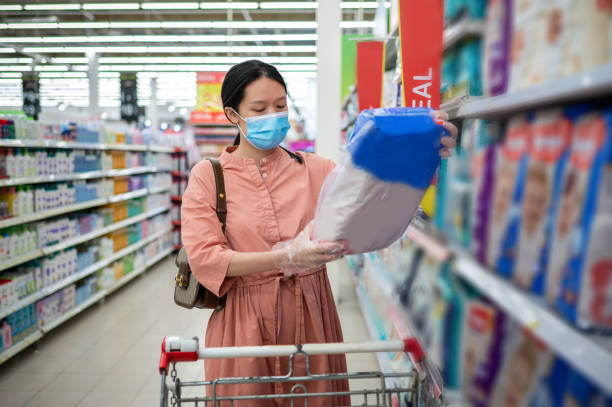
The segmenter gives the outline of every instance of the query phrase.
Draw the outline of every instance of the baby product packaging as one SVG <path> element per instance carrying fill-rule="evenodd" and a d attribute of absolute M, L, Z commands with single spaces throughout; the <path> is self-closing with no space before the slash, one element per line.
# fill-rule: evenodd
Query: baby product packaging
<path fill-rule="evenodd" d="M 509 80 L 509 73 L 508 69 L 510 56 L 511 30 L 512 18 L 512 0 L 490 0 L 488 5 L 484 39 L 483 77 L 484 87 L 484 93 L 489 96 L 494 96 L 506 93 Z"/>
<path fill-rule="evenodd" d="M 522 199 L 524 180 L 528 160 L 527 156 L 528 146 L 531 139 L 531 128 L 526 115 L 512 117 L 506 128 L 504 141 L 496 146 L 496 160 L 493 195 L 489 223 L 487 255 L 487 264 L 493 268 L 497 268 L 501 275 L 508 278 L 511 273 L 518 234 L 518 227 L 520 220 L 520 203 Z"/>
<path fill-rule="evenodd" d="M 557 357 L 552 359 L 544 367 L 543 373 L 537 383 L 528 403 L 528 407 L 542 407 L 563 406 L 564 391 L 566 388 L 568 378 L 571 373 L 571 367 L 562 359 Z"/>
<path fill-rule="evenodd" d="M 470 218 L 467 222 L 471 231 L 472 238 L 470 244 L 472 250 L 478 260 L 484 263 L 486 259 L 486 252 L 488 237 L 488 225 L 490 213 L 490 204 L 493 182 L 493 171 L 495 163 L 495 143 L 500 137 L 500 128 L 499 123 L 480 120 L 470 120 L 465 122 L 462 134 L 462 148 L 465 148 L 468 160 L 471 164 L 471 203 Z"/>
<path fill-rule="evenodd" d="M 559 217 L 568 216 L 571 224 L 572 211 L 579 211 L 577 217 L 569 232 L 569 258 L 566 265 L 556 266 L 551 273 L 551 297 L 555 292 L 554 282 L 558 278 L 555 270 L 563 269 L 560 290 L 556 300 L 558 309 L 568 318 L 583 328 L 612 329 L 612 259 L 612 251 L 609 246 L 612 239 L 612 112 L 608 110 L 602 114 L 595 113 L 586 115 L 579 120 L 575 127 L 571 164 L 565 178 L 575 177 L 574 190 L 566 193 L 575 196 L 567 209 L 562 202 Z M 559 251 L 562 247 L 558 245 L 552 249 Z M 565 227 L 558 222 L 558 229 Z"/>
<path fill-rule="evenodd" d="M 510 74 L 509 91 L 515 91 L 529 86 L 531 73 L 534 70 L 532 66 L 536 58 L 535 54 L 538 52 L 537 43 L 534 39 L 539 38 L 538 31 L 542 27 L 537 25 L 537 17 L 538 2 L 530 0 L 512 0 L 512 35 L 510 65 Z"/>
<path fill-rule="evenodd" d="M 587 378 L 578 372 L 574 371 L 570 375 L 567 381 L 562 404 L 565 407 L 606 407 L 612 405 L 612 395 L 605 393 L 601 390 Z"/>
<path fill-rule="evenodd" d="M 318 240 L 329 241 L 346 240 L 352 253 L 360 253 L 383 249 L 401 237 L 409 224 L 440 162 L 441 138 L 448 132 L 434 121 L 429 108 L 382 108 L 363 111 L 358 117 L 353 134 L 347 145 L 347 153 L 342 161 L 326 179 L 321 190 L 314 222 L 314 237 Z"/>
<path fill-rule="evenodd" d="M 490 405 L 491 391 L 500 366 L 502 346 L 505 326 L 503 313 L 493 306 L 480 299 L 472 299 L 467 304 L 463 322 L 461 388 L 465 398 L 474 407 L 484 407 Z"/>
<path fill-rule="evenodd" d="M 571 131 L 571 123 L 563 114 L 562 109 L 555 109 L 537 112 L 534 122 L 532 140 L 530 144 L 529 161 L 525 178 L 525 187 L 521 209 L 521 218 L 518 247 L 512 278 L 520 288 L 542 294 L 544 290 L 543 273 L 538 272 L 545 269 L 541 263 L 546 263 L 547 242 L 552 230 L 551 226 L 561 183 L 562 175 L 569 156 L 569 151 Z"/>
<path fill-rule="evenodd" d="M 532 397 L 545 370 L 555 356 L 545 346 L 531 335 L 523 331 L 517 323 L 508 319 L 506 329 L 507 334 L 504 340 L 503 351 L 503 361 L 495 383 L 491 401 L 488 405 L 493 406 L 525 406 Z"/>
<path fill-rule="evenodd" d="M 566 52 L 564 52 L 561 67 L 561 74 L 565 76 L 579 73 L 611 63 L 612 57 L 612 2 L 597 0 L 583 0 L 579 1 L 569 1 L 568 10 L 565 21 L 568 41 L 565 45 Z"/>

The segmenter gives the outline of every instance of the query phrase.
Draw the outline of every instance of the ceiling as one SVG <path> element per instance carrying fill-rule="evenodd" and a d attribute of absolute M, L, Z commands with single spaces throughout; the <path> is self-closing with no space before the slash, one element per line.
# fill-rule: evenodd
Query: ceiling
<path fill-rule="evenodd" d="M 13 102 L 0 101 L 0 105 L 17 104 L 21 98 L 18 82 L 23 72 L 38 71 L 41 77 L 43 106 L 59 105 L 63 100 L 76 105 L 86 105 L 88 60 L 92 57 L 99 59 L 100 105 L 114 106 L 118 104 L 118 74 L 127 71 L 139 72 L 139 78 L 159 77 L 162 84 L 160 103 L 173 103 L 179 106 L 190 106 L 195 97 L 194 71 L 226 71 L 231 65 L 246 59 L 257 58 L 273 64 L 282 72 L 299 104 L 305 104 L 304 81 L 316 75 L 316 1 L 207 1 L 203 2 L 169 1 L 162 2 L 142 1 L 21 1 L 0 2 L 0 92 Z M 371 31 L 377 5 L 377 1 L 342 2 L 343 33 L 362 33 Z M 190 86 L 178 92 L 172 85 L 181 81 L 189 81 Z M 146 99 L 150 92 L 143 80 L 139 92 Z"/>

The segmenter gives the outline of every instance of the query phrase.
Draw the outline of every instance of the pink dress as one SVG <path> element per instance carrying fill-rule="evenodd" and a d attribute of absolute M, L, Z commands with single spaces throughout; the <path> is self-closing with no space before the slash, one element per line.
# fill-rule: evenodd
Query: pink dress
<path fill-rule="evenodd" d="M 242 277 L 227 277 L 227 270 L 234 252 L 267 252 L 278 242 L 292 239 L 313 219 L 319 192 L 325 178 L 334 167 L 333 162 L 312 154 L 301 154 L 305 164 L 300 164 L 280 148 L 261 161 L 259 171 L 254 160 L 233 156 L 234 147 L 230 147 L 219 157 L 224 173 L 228 207 L 226 235 L 223 234 L 215 212 L 215 182 L 210 161 L 204 160 L 193 167 L 182 205 L 182 237 L 193 272 L 201 284 L 219 296 L 228 295 L 225 308 L 212 314 L 208 323 L 205 342 L 208 347 L 343 342 L 340 323 L 325 268 L 285 277 L 278 271 L 258 273 Z M 223 377 L 238 377 L 284 375 L 288 373 L 288 358 L 209 360 L 205 362 L 205 375 L 207 380 Z M 251 384 L 247 385 L 224 385 L 217 388 L 217 395 L 232 395 L 289 393 L 293 384 Z M 313 374 L 346 372 L 346 361 L 343 355 L 311 356 L 310 369 Z M 318 381 L 305 383 L 309 392 L 348 391 L 347 381 Z M 350 405 L 349 397 L 309 398 L 309 406 Z M 294 375 L 305 375 L 304 357 L 295 359 Z M 238 403 L 239 406 L 269 406 L 275 403 L 269 400 Z M 277 405 L 289 405 L 288 399 L 283 403 L 277 399 Z"/>

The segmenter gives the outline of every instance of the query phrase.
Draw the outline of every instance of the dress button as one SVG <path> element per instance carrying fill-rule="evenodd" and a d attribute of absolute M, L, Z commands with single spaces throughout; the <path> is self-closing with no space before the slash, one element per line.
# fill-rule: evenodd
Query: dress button
<path fill-rule="evenodd" d="M 264 179 L 267 178 L 267 173 L 262 173 L 262 176 Z"/>
<path fill-rule="evenodd" d="M 266 163 L 267 161 L 266 157 L 265 159 L 264 157 L 262 160 L 263 163 Z"/>

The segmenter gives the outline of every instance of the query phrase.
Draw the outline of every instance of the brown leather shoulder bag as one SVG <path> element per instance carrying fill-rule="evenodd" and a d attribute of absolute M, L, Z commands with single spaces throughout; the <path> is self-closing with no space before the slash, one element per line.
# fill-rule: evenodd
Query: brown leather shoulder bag
<path fill-rule="evenodd" d="M 193 274 L 190 268 L 186 252 L 183 246 L 176 256 L 175 263 L 178 268 L 178 272 L 175 278 L 175 283 L 174 300 L 177 305 L 190 309 L 195 307 L 205 309 L 222 309 L 225 304 L 225 296 L 220 298 L 199 283 Z M 222 167 L 218 160 L 210 158 L 215 176 L 216 190 L 216 213 L 222 228 L 223 233 L 225 233 L 227 211 L 224 179 Z"/>

